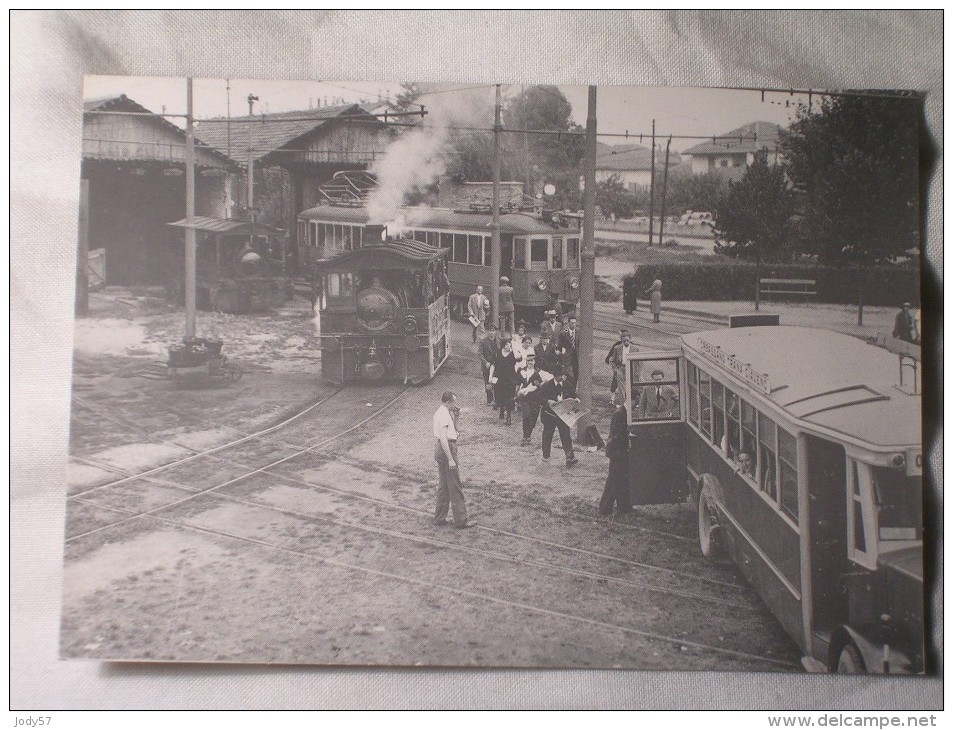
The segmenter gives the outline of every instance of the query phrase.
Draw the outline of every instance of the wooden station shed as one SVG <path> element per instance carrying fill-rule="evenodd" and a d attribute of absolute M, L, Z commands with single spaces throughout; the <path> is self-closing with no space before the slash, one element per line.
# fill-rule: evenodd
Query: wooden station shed
<path fill-rule="evenodd" d="M 184 130 L 123 95 L 84 102 L 81 212 L 81 256 L 86 248 L 98 258 L 105 257 L 106 283 L 124 285 L 162 284 L 168 277 L 165 244 L 169 238 L 167 224 L 181 219 L 186 215 L 185 184 L 186 136 Z M 196 174 L 195 211 L 197 215 L 226 217 L 240 167 L 223 153 L 196 138 L 195 145 Z"/>
<path fill-rule="evenodd" d="M 226 156 L 248 166 L 250 140 L 251 156 L 256 173 L 255 204 L 260 220 L 289 230 L 289 254 L 294 257 L 296 249 L 296 220 L 300 212 L 316 204 L 320 198 L 318 189 L 338 171 L 369 169 L 374 162 L 382 157 L 393 138 L 392 132 L 385 123 L 358 103 L 268 114 L 203 120 L 196 124 L 196 134 Z M 265 168 L 281 168 L 285 179 L 282 191 L 269 190 L 259 182 L 257 171 Z M 277 195 L 279 199 L 271 211 L 265 209 L 264 197 Z M 244 201 L 248 198 L 243 190 L 237 199 Z"/>

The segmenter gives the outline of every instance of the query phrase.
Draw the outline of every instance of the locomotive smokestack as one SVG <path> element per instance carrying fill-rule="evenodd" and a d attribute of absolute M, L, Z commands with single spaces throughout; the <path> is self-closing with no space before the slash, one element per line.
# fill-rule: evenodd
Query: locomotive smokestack
<path fill-rule="evenodd" d="M 362 243 L 363 246 L 367 246 L 380 245 L 385 238 L 386 232 L 386 226 L 378 224 L 367 224 L 364 229 Z"/>

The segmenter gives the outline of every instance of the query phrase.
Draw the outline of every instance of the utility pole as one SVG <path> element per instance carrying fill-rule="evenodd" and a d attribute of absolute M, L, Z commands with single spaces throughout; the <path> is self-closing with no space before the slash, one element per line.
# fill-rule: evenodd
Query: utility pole
<path fill-rule="evenodd" d="M 81 179 L 80 204 L 78 227 L 78 246 L 76 266 L 76 279 L 75 312 L 78 316 L 86 316 L 88 312 L 88 305 L 89 299 L 88 295 L 89 279 L 88 275 L 89 257 L 88 239 L 89 229 L 88 221 L 89 203 L 89 179 Z"/>
<path fill-rule="evenodd" d="M 501 85 L 497 83 L 495 95 L 495 112 L 494 135 L 492 203 L 491 274 L 491 293 L 492 321 L 499 327 L 499 288 L 501 247 L 500 232 L 500 132 L 502 127 L 501 122 Z"/>
<path fill-rule="evenodd" d="M 667 182 L 669 163 L 670 147 L 672 139 L 671 136 L 667 139 L 665 158 L 665 164 L 663 172 L 662 192 L 661 197 L 659 235 L 658 241 L 660 245 L 663 244 L 666 209 L 666 202 Z"/>
<path fill-rule="evenodd" d="M 252 126 L 253 104 L 260 99 L 249 92 L 247 99 L 249 112 L 248 131 L 248 158 L 247 167 L 248 171 L 247 192 L 247 202 L 251 225 L 251 229 L 249 242 L 253 247 L 254 241 L 254 230 L 256 218 L 254 206 L 254 153 L 252 135 Z"/>
<path fill-rule="evenodd" d="M 654 220 L 654 204 L 655 182 L 655 121 L 653 118 L 652 125 L 652 140 L 651 159 L 650 182 L 649 228 L 649 234 L 648 245 L 651 246 L 653 242 Z"/>
<path fill-rule="evenodd" d="M 195 158 L 193 116 L 193 81 L 190 76 L 187 80 L 186 147 L 186 167 L 185 184 L 187 225 L 185 229 L 185 299 L 186 315 L 185 338 L 190 339 L 196 336 L 196 233 L 193 224 L 195 212 Z"/>
<path fill-rule="evenodd" d="M 590 412 L 592 408 L 593 368 L 594 282 L 594 268 L 595 252 L 594 237 L 596 184 L 595 176 L 597 137 L 596 86 L 588 86 L 588 106 L 584 160 L 584 210 L 580 281 L 579 320 L 583 325 L 580 334 L 577 394 L 582 408 Z M 586 431 L 591 422 L 591 416 L 587 415 L 578 421 L 576 438 L 580 443 L 584 440 Z"/>

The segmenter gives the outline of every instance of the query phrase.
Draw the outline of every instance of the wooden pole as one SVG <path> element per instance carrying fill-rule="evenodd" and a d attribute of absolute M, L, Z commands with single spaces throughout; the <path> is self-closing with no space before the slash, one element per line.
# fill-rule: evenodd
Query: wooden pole
<path fill-rule="evenodd" d="M 668 173 L 671 138 L 670 136 L 666 143 L 665 164 L 663 172 L 662 192 L 661 197 L 660 213 L 659 236 L 658 240 L 660 245 L 663 245 L 666 210 L 666 204 L 667 182 Z"/>
<path fill-rule="evenodd" d="M 648 245 L 652 246 L 653 241 L 654 223 L 654 205 L 655 183 L 655 121 L 653 118 L 652 125 L 652 139 L 650 181 L 650 194 L 649 217 L 649 232 Z"/>
<path fill-rule="evenodd" d="M 247 169 L 248 173 L 247 192 L 247 201 L 251 226 L 249 237 L 249 244 L 254 246 L 256 216 L 254 206 L 254 154 L 252 134 L 252 126 L 253 104 L 259 98 L 250 93 L 247 98 L 249 111 L 248 132 L 248 148 Z"/>
<path fill-rule="evenodd" d="M 583 408 L 590 412 L 592 408 L 593 368 L 594 285 L 594 270 L 595 252 L 594 237 L 596 184 L 595 177 L 597 139 L 596 86 L 590 86 L 588 90 L 588 106 L 584 160 L 584 213 L 581 258 L 579 313 L 579 321 L 582 325 L 579 340 L 579 368 L 577 386 L 577 395 Z M 589 415 L 577 421 L 576 441 L 585 441 L 585 433 L 592 420 Z"/>
<path fill-rule="evenodd" d="M 492 321 L 499 327 L 499 296 L 501 257 L 500 222 L 500 142 L 501 120 L 501 85 L 497 83 L 495 95 L 495 111 L 494 134 L 493 165 L 491 251 L 491 295 Z"/>
<path fill-rule="evenodd" d="M 193 117 L 193 82 L 191 76 L 187 81 L 186 147 L 186 174 L 185 178 L 186 194 L 186 217 L 188 225 L 185 230 L 185 297 L 186 315 L 185 338 L 195 338 L 196 322 L 196 232 L 192 225 L 195 213 L 195 159 Z"/>
<path fill-rule="evenodd" d="M 88 219 L 89 203 L 89 179 L 82 179 L 81 184 L 78 229 L 78 245 L 76 267 L 76 280 L 75 311 L 78 316 L 84 316 L 88 314 L 88 295 L 89 281 L 88 277 L 89 255 L 88 239 L 89 229 Z"/>

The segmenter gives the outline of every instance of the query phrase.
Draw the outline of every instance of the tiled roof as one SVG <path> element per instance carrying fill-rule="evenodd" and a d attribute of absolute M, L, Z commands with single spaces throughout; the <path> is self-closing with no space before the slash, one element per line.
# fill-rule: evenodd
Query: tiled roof
<path fill-rule="evenodd" d="M 268 114 L 203 120 L 196 125 L 197 132 L 212 146 L 239 160 L 247 159 L 249 123 L 251 128 L 253 155 L 256 161 L 283 147 L 294 140 L 315 130 L 330 120 L 352 115 L 369 115 L 358 103 Z"/>
<path fill-rule="evenodd" d="M 773 148 L 778 138 L 781 127 L 774 123 L 762 121 L 750 123 L 726 133 L 714 136 L 714 141 L 710 140 L 703 142 L 684 151 L 684 155 L 702 155 L 756 152 L 764 147 Z"/>
<path fill-rule="evenodd" d="M 651 147 L 647 147 L 637 144 L 628 144 L 624 145 L 601 145 L 597 152 L 596 165 L 596 170 L 643 171 L 651 170 Z M 681 157 L 677 152 L 671 151 L 669 158 L 669 167 L 681 164 Z M 655 167 L 664 167 L 664 150 L 656 149 Z"/>

